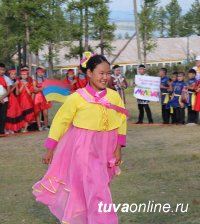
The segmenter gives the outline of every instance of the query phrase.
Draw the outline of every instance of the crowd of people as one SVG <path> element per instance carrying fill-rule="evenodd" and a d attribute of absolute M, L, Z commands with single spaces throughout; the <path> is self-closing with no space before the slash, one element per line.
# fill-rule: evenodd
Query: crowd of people
<path fill-rule="evenodd" d="M 196 66 L 190 69 L 186 73 L 181 71 L 181 72 L 174 71 L 170 78 L 168 75 L 166 67 L 159 70 L 159 75 L 161 78 L 160 91 L 161 95 L 160 99 L 161 103 L 161 109 L 163 124 L 172 124 L 183 125 L 185 124 L 190 125 L 194 125 L 198 124 L 198 116 L 200 109 L 200 56 L 196 56 Z M 144 111 L 145 109 L 149 123 L 149 124 L 153 124 L 153 120 L 151 110 L 149 106 L 149 101 L 137 99 L 138 104 L 139 114 L 138 120 L 135 124 L 143 124 Z M 138 68 L 138 75 L 147 75 L 146 70 L 144 65 L 140 65 Z M 186 118 L 185 111 L 187 108 L 187 121 Z"/>
<path fill-rule="evenodd" d="M 16 132 L 27 132 L 27 127 L 35 121 L 37 124 L 38 130 L 49 130 L 48 117 L 48 109 L 52 107 L 51 102 L 47 102 L 42 92 L 43 89 L 42 84 L 46 78 L 46 72 L 43 68 L 38 67 L 34 76 L 31 76 L 27 67 L 23 67 L 20 71 L 20 76 L 16 76 L 16 70 L 9 70 L 6 74 L 6 68 L 4 64 L 0 62 L 0 134 L 12 134 Z M 161 111 L 163 124 L 184 124 L 193 125 L 198 123 L 198 113 L 200 110 L 200 56 L 196 56 L 196 66 L 190 69 L 187 73 L 174 71 L 169 77 L 166 68 L 162 68 L 158 71 L 161 78 L 161 83 L 160 87 L 161 95 L 160 99 L 161 103 Z M 73 69 L 69 69 L 63 82 L 70 86 L 71 92 L 72 93 L 86 86 L 89 80 L 86 73 L 86 68 L 80 64 L 77 76 Z M 126 106 L 125 90 L 128 86 L 127 80 L 123 74 L 119 65 L 114 65 L 112 69 L 112 73 L 108 83 L 108 87 L 118 92 Z M 146 113 L 149 125 L 154 122 L 148 100 L 137 99 L 138 109 L 139 112 L 137 124 L 143 124 L 145 111 Z M 142 64 L 138 66 L 137 73 L 139 75 L 148 75 L 145 66 Z M 187 121 L 186 118 L 185 111 L 187 108 Z M 133 89 L 135 85 L 133 81 Z"/>

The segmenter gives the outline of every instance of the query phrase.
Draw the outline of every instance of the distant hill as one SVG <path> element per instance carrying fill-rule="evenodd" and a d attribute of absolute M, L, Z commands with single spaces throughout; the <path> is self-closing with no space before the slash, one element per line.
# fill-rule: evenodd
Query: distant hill
<path fill-rule="evenodd" d="M 131 36 L 135 29 L 134 22 L 133 10 L 122 11 L 118 10 L 119 11 L 111 11 L 110 16 L 110 22 L 113 23 L 113 21 L 116 25 L 117 26 L 116 35 L 120 34 L 124 35 L 127 31 Z"/>
<path fill-rule="evenodd" d="M 119 10 L 115 11 L 111 11 L 110 14 L 110 20 L 117 20 L 130 21 L 134 21 L 133 11 L 132 10 L 122 11 Z"/>

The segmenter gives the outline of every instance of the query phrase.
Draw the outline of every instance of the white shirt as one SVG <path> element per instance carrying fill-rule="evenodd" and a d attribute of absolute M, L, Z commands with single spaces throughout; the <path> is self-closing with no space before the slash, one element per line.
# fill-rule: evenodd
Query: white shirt
<path fill-rule="evenodd" d="M 4 75 L 3 76 L 3 77 L 5 81 L 7 86 L 12 86 L 12 82 L 10 78 L 8 76 Z M 4 102 L 8 102 L 8 97 L 5 97 L 3 100 Z"/>
<path fill-rule="evenodd" d="M 198 70 L 196 65 L 195 67 L 192 68 L 197 72 L 195 77 L 197 81 L 198 80 L 200 79 L 200 72 L 199 74 Z"/>

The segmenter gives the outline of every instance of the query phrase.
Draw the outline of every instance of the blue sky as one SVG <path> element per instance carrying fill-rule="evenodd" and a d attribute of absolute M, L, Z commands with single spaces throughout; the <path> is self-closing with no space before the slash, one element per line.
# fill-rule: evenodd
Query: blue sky
<path fill-rule="evenodd" d="M 122 11 L 126 11 L 131 9 L 132 7 L 133 9 L 133 0 L 112 0 L 112 2 L 110 4 L 110 10 L 113 11 L 118 11 L 118 10 Z M 179 3 L 183 9 L 183 11 L 187 11 L 190 8 L 191 4 L 195 1 L 193 0 L 178 0 L 179 2 Z M 164 6 L 170 2 L 170 0 L 160 0 L 160 5 L 163 5 Z M 138 6 L 141 4 L 142 0 L 137 0 L 138 4 Z"/>

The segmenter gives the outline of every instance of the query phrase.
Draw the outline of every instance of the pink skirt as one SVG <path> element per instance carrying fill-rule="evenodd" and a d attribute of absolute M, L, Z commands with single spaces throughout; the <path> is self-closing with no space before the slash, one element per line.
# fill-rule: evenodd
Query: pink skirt
<path fill-rule="evenodd" d="M 113 154 L 117 143 L 117 130 L 115 130 L 104 132 L 100 132 L 82 129 L 72 126 L 58 143 L 53 159 L 52 163 L 49 167 L 47 172 L 43 178 L 33 186 L 33 193 L 37 201 L 48 206 L 51 212 L 64 224 L 103 224 L 107 223 L 112 224 L 118 224 L 117 214 L 113 211 L 105 213 L 103 212 L 98 212 L 98 204 L 102 202 L 108 205 L 112 203 L 112 199 L 109 185 L 113 176 L 119 174 L 119 168 L 113 164 L 114 158 Z"/>

